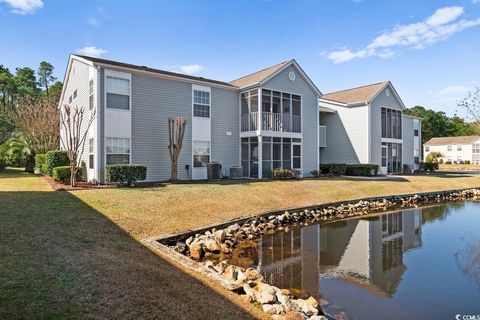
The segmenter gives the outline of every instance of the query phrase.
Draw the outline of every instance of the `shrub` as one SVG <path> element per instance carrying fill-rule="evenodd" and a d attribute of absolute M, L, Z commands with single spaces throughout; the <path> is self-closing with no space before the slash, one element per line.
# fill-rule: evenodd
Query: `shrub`
<path fill-rule="evenodd" d="M 36 154 L 35 157 L 35 169 L 39 172 L 43 173 L 42 170 L 45 163 L 46 158 L 46 154 Z"/>
<path fill-rule="evenodd" d="M 61 166 L 53 168 L 53 171 L 52 176 L 55 180 L 65 184 L 69 184 L 70 182 L 70 166 Z M 77 172 L 77 180 L 81 179 L 82 174 L 82 170 L 80 167 Z"/>
<path fill-rule="evenodd" d="M 0 160 L 0 172 L 1 172 L 5 169 L 6 165 L 6 163 L 4 161 Z"/>
<path fill-rule="evenodd" d="M 106 183 L 111 184 L 111 183 L 129 186 L 134 185 L 135 182 L 145 180 L 146 178 L 147 170 L 146 166 L 142 165 L 130 164 L 117 164 L 115 165 L 110 165 L 106 166 Z"/>
<path fill-rule="evenodd" d="M 53 169 L 56 167 L 69 166 L 70 162 L 66 151 L 56 150 L 52 151 L 47 152 L 45 160 L 46 166 L 46 170 L 44 173 L 49 175 L 52 176 L 53 174 Z"/>
<path fill-rule="evenodd" d="M 466 160 L 465 159 L 464 164 L 470 165 L 471 163 L 471 161 L 470 160 Z"/>
<path fill-rule="evenodd" d="M 48 164 L 44 163 L 41 168 L 41 173 L 43 174 L 47 174 L 47 165 Z"/>
<path fill-rule="evenodd" d="M 426 162 L 422 162 L 420 166 L 421 170 L 426 172 L 427 171 L 432 172 L 432 173 L 439 169 L 438 163 Z"/>
<path fill-rule="evenodd" d="M 449 164 L 448 165 L 452 164 L 452 161 L 445 161 L 445 164 Z"/>
<path fill-rule="evenodd" d="M 320 166 L 320 170 L 322 174 L 325 174 L 334 176 L 345 175 L 347 169 L 347 165 L 342 163 L 330 163 L 328 164 L 321 164 Z"/>
<path fill-rule="evenodd" d="M 289 169 L 276 168 L 278 169 L 272 169 L 271 177 L 274 179 L 283 179 L 292 178 L 293 176 L 293 171 Z"/>
<path fill-rule="evenodd" d="M 351 165 L 347 165 L 346 171 L 346 175 L 351 176 L 376 176 L 378 173 L 379 166 L 376 164 L 349 164 Z"/>
<path fill-rule="evenodd" d="M 314 170 L 310 171 L 310 174 L 314 177 L 319 177 L 321 172 L 319 171 L 321 170 Z"/>

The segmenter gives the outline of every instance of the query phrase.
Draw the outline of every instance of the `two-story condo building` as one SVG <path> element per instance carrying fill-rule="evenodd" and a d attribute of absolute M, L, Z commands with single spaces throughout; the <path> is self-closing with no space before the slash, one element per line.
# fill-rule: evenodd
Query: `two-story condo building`
<path fill-rule="evenodd" d="M 480 136 L 459 136 L 455 137 L 434 137 L 424 143 L 424 158 L 426 159 L 430 152 L 438 152 L 442 154 L 442 158 L 444 162 L 459 163 L 469 162 L 476 165 L 480 164 Z"/>
<path fill-rule="evenodd" d="M 415 132 L 420 132 L 420 119 L 411 119 L 401 114 L 404 106 L 390 82 L 386 83 L 376 91 L 390 91 L 395 96 L 376 97 L 360 108 L 356 109 L 358 116 L 347 114 L 352 107 L 347 103 L 330 98 L 320 99 L 323 95 L 295 60 L 289 60 L 230 82 L 225 82 L 92 57 L 70 55 L 59 105 L 67 104 L 86 106 L 96 115 L 94 125 L 89 129 L 87 145 L 82 160 L 87 165 L 87 180 L 104 182 L 105 165 L 120 163 L 134 163 L 147 165 L 147 181 L 161 181 L 170 178 L 170 161 L 168 153 L 168 117 L 181 116 L 188 120 L 179 163 L 179 179 L 207 179 L 206 163 L 216 161 L 221 163 L 227 176 L 230 167 L 242 165 L 244 178 L 265 178 L 273 168 L 299 169 L 303 176 L 309 176 L 311 171 L 319 168 L 320 162 L 377 163 L 387 172 L 400 172 L 405 164 L 415 169 Z"/>

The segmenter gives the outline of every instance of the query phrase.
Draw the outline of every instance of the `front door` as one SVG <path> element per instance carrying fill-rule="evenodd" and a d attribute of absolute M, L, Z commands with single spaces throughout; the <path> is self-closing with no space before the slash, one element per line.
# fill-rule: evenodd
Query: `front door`
<path fill-rule="evenodd" d="M 382 146 L 381 149 L 381 172 L 382 174 L 386 174 L 388 173 L 388 169 L 387 165 L 388 163 L 387 150 L 388 147 L 386 146 Z"/>
<path fill-rule="evenodd" d="M 297 170 L 301 172 L 301 167 L 302 169 L 301 162 L 301 143 L 292 143 L 292 168 L 293 170 Z"/>

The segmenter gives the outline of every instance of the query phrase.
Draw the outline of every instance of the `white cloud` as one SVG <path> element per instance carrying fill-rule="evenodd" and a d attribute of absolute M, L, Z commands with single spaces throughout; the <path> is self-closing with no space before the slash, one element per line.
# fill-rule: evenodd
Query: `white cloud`
<path fill-rule="evenodd" d="M 383 32 L 364 48 L 356 51 L 347 48 L 337 51 L 331 52 L 327 57 L 335 63 L 340 63 L 352 60 L 374 56 L 385 58 L 395 55 L 395 50 L 403 47 L 408 48 L 422 49 L 439 41 L 445 40 L 454 34 L 468 28 L 480 25 L 480 18 L 473 20 L 457 20 L 464 12 L 463 7 L 444 7 L 436 10 L 434 14 L 421 22 L 396 26 L 391 30 Z"/>
<path fill-rule="evenodd" d="M 14 13 L 23 15 L 28 14 L 34 13 L 37 10 L 42 8 L 43 6 L 43 1 L 41 0 L 0 0 L 0 2 L 3 2 L 8 4 L 12 9 L 11 11 Z"/>
<path fill-rule="evenodd" d="M 189 74 L 197 74 L 205 69 L 205 67 L 201 65 L 197 64 L 193 64 L 191 65 L 187 65 L 181 66 L 178 68 L 181 72 Z"/>
<path fill-rule="evenodd" d="M 107 53 L 107 50 L 101 49 L 94 46 L 86 46 L 82 48 L 76 50 L 76 53 L 93 57 L 99 57 L 103 54 Z"/>
<path fill-rule="evenodd" d="M 471 87 L 463 85 L 451 85 L 440 89 L 440 90 L 434 92 L 430 92 L 429 95 L 432 96 L 433 100 L 437 102 L 451 103 L 455 103 L 459 100 L 467 96 L 469 92 L 473 91 L 475 87 Z"/>
<path fill-rule="evenodd" d="M 90 17 L 86 20 L 87 24 L 88 24 L 92 26 L 96 27 L 100 26 L 101 22 L 98 18 L 94 17 Z"/>
<path fill-rule="evenodd" d="M 110 19 L 110 17 L 107 13 L 103 7 L 98 6 L 97 8 L 96 6 L 94 13 L 86 19 L 86 23 L 90 25 L 90 26 L 97 27 L 101 26 L 104 21 Z"/>
<path fill-rule="evenodd" d="M 472 0 L 471 2 L 474 4 L 479 4 L 480 2 L 480 0 Z"/>

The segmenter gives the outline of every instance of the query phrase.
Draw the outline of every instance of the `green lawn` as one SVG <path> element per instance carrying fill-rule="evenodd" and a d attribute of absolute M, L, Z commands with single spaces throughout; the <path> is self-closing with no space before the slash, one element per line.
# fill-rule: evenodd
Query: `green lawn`
<path fill-rule="evenodd" d="M 141 244 L 141 240 L 147 237 L 164 234 L 269 210 L 360 197 L 480 186 L 480 177 L 444 175 L 432 176 L 412 176 L 391 180 L 372 181 L 337 178 L 310 179 L 295 181 L 247 182 L 217 182 L 197 184 L 180 184 L 143 188 L 117 188 L 75 191 L 71 192 L 53 191 L 42 177 L 25 174 L 18 170 L 9 170 L 0 174 L 0 319 L 41 318 L 45 319 L 66 318 L 238 319 L 264 316 L 255 308 L 242 302 L 238 296 L 222 289 L 215 283 L 162 258 Z"/>

